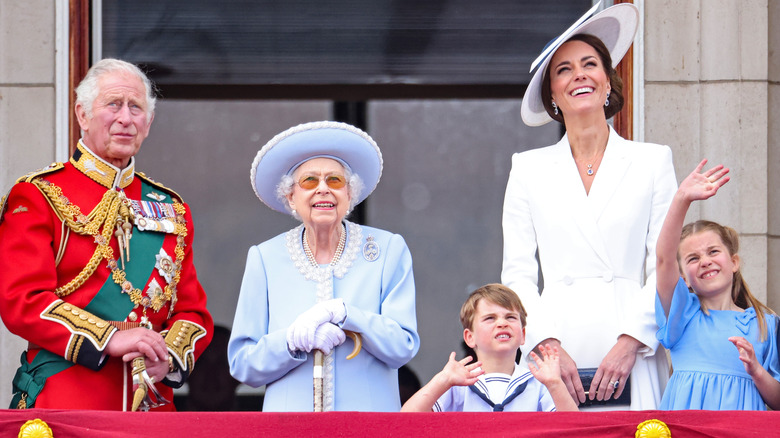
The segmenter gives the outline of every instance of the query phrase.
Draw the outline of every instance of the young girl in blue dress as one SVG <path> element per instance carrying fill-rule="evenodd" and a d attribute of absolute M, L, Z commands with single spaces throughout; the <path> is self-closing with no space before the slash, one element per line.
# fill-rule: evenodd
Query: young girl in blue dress
<path fill-rule="evenodd" d="M 729 180 L 728 169 L 720 165 L 703 172 L 707 160 L 703 160 L 680 185 L 671 204 L 657 242 L 656 255 L 657 290 L 656 317 L 659 328 L 657 338 L 671 352 L 673 372 L 662 398 L 660 409 L 668 410 L 691 409 L 722 410 L 766 410 L 765 404 L 774 409 L 780 408 L 780 366 L 778 362 L 777 339 L 778 319 L 774 312 L 753 296 L 741 275 L 737 233 L 733 229 L 708 221 L 699 221 L 682 226 L 691 202 L 710 198 Z"/>

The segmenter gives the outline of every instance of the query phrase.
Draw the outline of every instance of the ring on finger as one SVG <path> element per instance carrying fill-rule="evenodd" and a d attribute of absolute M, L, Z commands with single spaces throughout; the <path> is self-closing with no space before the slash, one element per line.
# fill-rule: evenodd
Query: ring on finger
<path fill-rule="evenodd" d="M 614 389 L 612 390 L 617 390 L 617 389 L 619 385 L 619 379 L 616 380 L 609 383 L 609 385 Z"/>

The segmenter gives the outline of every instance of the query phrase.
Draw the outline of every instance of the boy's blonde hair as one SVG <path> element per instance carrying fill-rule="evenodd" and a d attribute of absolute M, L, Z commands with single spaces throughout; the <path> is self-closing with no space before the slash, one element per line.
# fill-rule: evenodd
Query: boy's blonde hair
<path fill-rule="evenodd" d="M 765 313 L 774 314 L 775 312 L 764 304 L 752 294 L 742 275 L 740 263 L 740 268 L 733 274 L 731 296 L 733 302 L 739 307 L 745 309 L 753 307 L 755 311 L 759 325 L 760 337 L 760 342 L 766 340 L 767 334 L 767 329 L 766 320 L 764 316 Z M 700 220 L 687 224 L 683 228 L 681 234 L 680 242 L 693 235 L 706 231 L 711 231 L 718 235 L 728 252 L 730 256 L 737 255 L 739 250 L 739 241 L 738 234 L 733 228 L 721 225 L 715 222 L 704 220 Z M 678 250 L 677 258 L 678 264 L 681 273 L 684 277 L 683 264 Z M 708 310 L 705 305 L 701 303 L 702 311 L 708 315 Z"/>
<path fill-rule="evenodd" d="M 517 311 L 520 317 L 522 327 L 525 327 L 527 314 L 519 298 L 515 292 L 502 284 L 492 283 L 483 286 L 472 292 L 462 306 L 460 313 L 460 318 L 463 328 L 471 330 L 474 316 L 479 300 L 484 299 L 500 306 L 506 309 Z"/>

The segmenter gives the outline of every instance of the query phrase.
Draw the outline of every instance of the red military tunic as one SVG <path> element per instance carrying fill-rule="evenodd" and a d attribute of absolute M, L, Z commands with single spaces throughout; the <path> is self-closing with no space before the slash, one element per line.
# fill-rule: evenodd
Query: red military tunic
<path fill-rule="evenodd" d="M 197 278 L 192 259 L 193 228 L 190 210 L 175 193 L 134 172 L 134 158 L 126 169 L 118 169 L 97 157 L 80 143 L 69 163 L 58 163 L 47 169 L 21 179 L 14 185 L 0 211 L 0 316 L 7 328 L 31 343 L 14 380 L 14 409 L 23 400 L 19 407 L 130 410 L 132 399 L 131 367 L 119 357 L 104 357 L 104 350 L 112 335 L 119 329 L 133 327 L 146 320 L 164 336 L 172 360 L 172 372 L 155 386 L 164 398 L 173 400 L 172 386 L 180 386 L 211 339 L 214 324 L 206 306 L 206 295 Z M 123 267 L 120 257 L 128 251 L 119 246 L 114 217 L 123 217 L 133 224 L 129 245 L 129 259 Z M 125 206 L 133 206 L 112 214 L 111 199 L 125 200 Z M 100 244 L 103 236 L 109 236 L 110 245 Z M 98 230 L 102 215 L 108 217 Z M 158 409 L 173 410 L 173 404 Z"/>

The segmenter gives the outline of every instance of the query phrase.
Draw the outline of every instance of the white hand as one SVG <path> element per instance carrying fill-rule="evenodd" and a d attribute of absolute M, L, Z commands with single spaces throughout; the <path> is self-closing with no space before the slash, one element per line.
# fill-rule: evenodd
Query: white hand
<path fill-rule="evenodd" d="M 314 348 L 314 339 L 316 330 L 323 324 L 329 322 L 340 323 L 346 318 L 346 310 L 342 299 L 332 299 L 317 304 L 312 307 L 298 316 L 291 326 L 288 328 L 287 337 L 288 348 L 292 351 L 299 350 L 309 352 Z"/>
<path fill-rule="evenodd" d="M 315 337 L 313 349 L 321 350 L 324 354 L 328 354 L 337 346 L 345 342 L 346 336 L 343 330 L 337 326 L 331 323 L 326 323 L 319 326 L 315 333 Z"/>
<path fill-rule="evenodd" d="M 330 315 L 330 322 L 337 325 L 341 324 L 346 318 L 346 308 L 342 298 L 338 298 L 336 299 L 332 299 L 321 302 L 319 305 L 323 306 Z"/>

